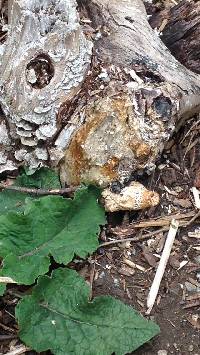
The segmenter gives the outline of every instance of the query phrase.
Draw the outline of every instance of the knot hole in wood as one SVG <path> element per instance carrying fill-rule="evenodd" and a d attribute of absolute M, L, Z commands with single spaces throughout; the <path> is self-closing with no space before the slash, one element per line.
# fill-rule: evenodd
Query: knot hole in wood
<path fill-rule="evenodd" d="M 41 89 L 48 85 L 53 77 L 54 75 L 54 66 L 52 62 L 50 57 L 46 54 L 39 54 L 33 59 L 28 63 L 26 70 L 26 77 L 27 81 L 33 88 L 37 89 Z"/>

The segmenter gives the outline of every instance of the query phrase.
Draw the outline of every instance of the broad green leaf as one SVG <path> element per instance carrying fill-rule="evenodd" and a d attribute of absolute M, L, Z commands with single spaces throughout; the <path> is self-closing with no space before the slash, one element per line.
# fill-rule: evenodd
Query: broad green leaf
<path fill-rule="evenodd" d="M 10 211 L 17 211 L 19 212 L 24 210 L 25 201 L 28 195 L 23 193 L 13 191 L 3 190 L 4 191 L 0 192 L 0 215 L 5 214 L 6 214 Z"/>
<path fill-rule="evenodd" d="M 27 175 L 23 173 L 16 179 L 16 183 L 14 183 L 18 186 L 37 188 L 52 189 L 57 189 L 61 188 L 61 186 L 58 174 L 53 170 L 46 168 L 40 168 L 42 169 L 36 171 L 33 175 Z"/>
<path fill-rule="evenodd" d="M 23 172 L 22 175 L 18 176 L 15 182 L 16 187 L 17 186 L 35 188 L 56 189 L 61 187 L 59 180 L 58 174 L 50 169 L 45 168 L 41 168 L 41 169 L 37 171 L 32 175 L 28 176 Z M 28 196 L 30 199 L 30 195 L 23 193 L 18 192 L 14 191 L 4 190 L 0 194 L 0 214 L 4 214 L 11 210 L 20 212 L 24 210 L 25 202 Z"/>
<path fill-rule="evenodd" d="M 6 289 L 6 284 L 1 284 L 0 282 L 0 296 L 3 296 Z"/>
<path fill-rule="evenodd" d="M 52 273 L 52 277 L 44 276 L 39 278 L 38 285 L 33 288 L 33 292 L 31 296 L 26 296 L 19 304 L 16 309 L 16 316 L 18 320 L 20 329 L 19 335 L 21 339 L 28 346 L 38 352 L 50 350 L 53 354 L 60 355 L 110 355 L 114 353 L 117 355 L 122 355 L 135 350 L 154 336 L 159 333 L 159 327 L 151 321 L 147 321 L 134 310 L 121 302 L 109 296 L 97 297 L 91 302 L 89 302 L 90 289 L 83 279 L 75 271 L 68 269 L 57 269 Z"/>
<path fill-rule="evenodd" d="M 23 213 L 10 212 L 6 215 L 0 216 L 0 256 L 4 258 L 1 273 L 4 276 L 10 277 L 18 283 L 25 284 L 32 284 L 38 276 L 47 272 L 50 264 L 50 254 L 57 263 L 67 264 L 73 259 L 74 255 L 84 258 L 89 254 L 93 253 L 98 248 L 98 234 L 100 230 L 99 226 L 105 224 L 105 213 L 102 207 L 98 204 L 97 199 L 99 195 L 99 190 L 92 187 L 84 187 L 77 191 L 73 200 L 64 198 L 59 196 L 48 196 L 35 200 L 28 200 Z"/>

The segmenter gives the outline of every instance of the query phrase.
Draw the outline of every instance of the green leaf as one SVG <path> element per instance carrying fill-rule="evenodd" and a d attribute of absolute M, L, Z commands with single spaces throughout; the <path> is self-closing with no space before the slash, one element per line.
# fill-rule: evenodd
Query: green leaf
<path fill-rule="evenodd" d="M 24 207 L 25 201 L 28 195 L 23 193 L 12 191 L 5 190 L 1 192 L 0 193 L 0 215 L 5 214 L 6 214 L 10 211 L 17 211 L 19 212 L 24 210 Z"/>
<path fill-rule="evenodd" d="M 0 283 L 0 296 L 3 296 L 6 289 L 6 284 L 4 284 Z"/>
<path fill-rule="evenodd" d="M 42 169 L 36 171 L 33 175 L 27 175 L 23 172 L 16 180 L 15 186 L 20 186 L 34 188 L 54 189 L 58 189 L 62 187 L 61 186 L 58 174 L 53 170 L 46 168 L 40 168 Z"/>
<path fill-rule="evenodd" d="M 37 171 L 32 175 L 28 176 L 23 172 L 22 175 L 18 176 L 15 182 L 15 186 L 28 187 L 33 188 L 56 189 L 61 187 L 58 175 L 55 171 L 46 168 L 42 168 Z M 31 196 L 29 194 L 13 191 L 5 190 L 0 193 L 0 214 L 5 214 L 9 211 L 16 211 L 20 212 L 24 210 L 26 198 Z"/>
<path fill-rule="evenodd" d="M 1 273 L 4 276 L 10 277 L 18 283 L 25 284 L 32 284 L 38 276 L 48 272 L 50 261 L 50 255 L 53 256 L 55 261 L 59 263 L 68 264 L 73 258 L 75 254 L 83 259 L 89 254 L 93 253 L 98 247 L 98 234 L 100 230 L 99 226 L 105 224 L 105 213 L 102 207 L 98 204 L 97 199 L 99 195 L 99 190 L 92 187 L 86 187 L 78 190 L 75 195 L 74 199 L 68 199 L 58 196 L 47 196 L 37 200 L 27 201 L 25 208 L 24 213 L 18 213 L 10 212 L 6 215 L 0 216 L 0 256 L 4 258 Z"/>
<path fill-rule="evenodd" d="M 44 276 L 39 278 L 38 285 L 33 288 L 33 292 L 31 296 L 26 296 L 18 305 L 16 309 L 16 316 L 18 320 L 20 329 L 19 335 L 22 341 L 36 351 L 39 352 L 51 350 L 53 354 L 60 355 L 110 355 L 114 353 L 117 355 L 122 355 L 135 350 L 154 336 L 159 333 L 159 327 L 151 321 L 147 321 L 134 310 L 121 302 L 109 296 L 97 297 L 91 302 L 89 302 L 90 289 L 83 279 L 75 271 L 68 269 L 57 269 L 52 273 L 52 277 Z"/>

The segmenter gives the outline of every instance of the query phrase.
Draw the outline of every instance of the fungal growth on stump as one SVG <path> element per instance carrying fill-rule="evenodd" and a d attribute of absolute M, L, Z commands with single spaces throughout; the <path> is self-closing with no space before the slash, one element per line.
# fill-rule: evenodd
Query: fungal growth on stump
<path fill-rule="evenodd" d="M 200 76 L 188 69 L 175 59 L 148 22 L 146 11 L 142 0 L 66 0 L 8 0 L 8 12 L 7 37 L 0 47 L 0 103 L 3 111 L 0 124 L 0 172 L 14 170 L 20 165 L 27 165 L 32 172 L 40 166 L 52 166 L 59 167 L 63 184 L 76 185 L 82 182 L 93 183 L 105 187 L 116 181 L 123 185 L 135 172 L 146 170 L 150 172 L 154 169 L 156 160 L 162 151 L 165 143 L 174 132 L 177 122 L 183 121 L 200 110 Z"/>

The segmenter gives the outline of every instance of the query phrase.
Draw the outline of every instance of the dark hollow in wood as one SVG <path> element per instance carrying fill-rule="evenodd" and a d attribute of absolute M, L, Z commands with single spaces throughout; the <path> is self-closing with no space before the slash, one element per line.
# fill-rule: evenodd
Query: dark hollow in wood
<path fill-rule="evenodd" d="M 26 73 L 27 82 L 34 88 L 38 89 L 42 89 L 43 88 L 50 83 L 50 82 L 54 75 L 54 67 L 50 58 L 47 54 L 40 54 L 29 62 L 27 66 Z M 31 73 L 34 73 L 34 76 L 31 75 Z"/>

